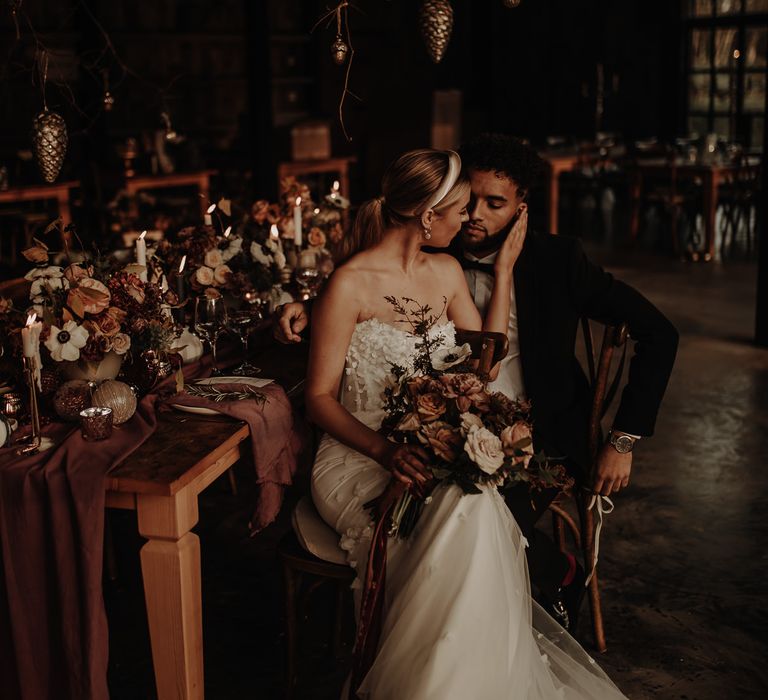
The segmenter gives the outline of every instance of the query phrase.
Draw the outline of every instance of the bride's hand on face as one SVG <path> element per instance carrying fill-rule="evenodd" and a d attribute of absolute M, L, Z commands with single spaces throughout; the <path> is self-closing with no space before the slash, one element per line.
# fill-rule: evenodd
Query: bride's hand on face
<path fill-rule="evenodd" d="M 528 209 L 526 204 L 522 204 L 520 210 L 520 214 L 517 220 L 513 226 L 501 248 L 495 262 L 495 270 L 497 274 L 511 272 L 522 250 L 528 226 Z"/>
<path fill-rule="evenodd" d="M 389 442 L 383 454 L 378 461 L 398 480 L 407 485 L 411 485 L 415 482 L 425 483 L 433 477 L 426 464 L 429 458 L 427 453 L 421 447 L 414 445 L 407 445 Z"/>

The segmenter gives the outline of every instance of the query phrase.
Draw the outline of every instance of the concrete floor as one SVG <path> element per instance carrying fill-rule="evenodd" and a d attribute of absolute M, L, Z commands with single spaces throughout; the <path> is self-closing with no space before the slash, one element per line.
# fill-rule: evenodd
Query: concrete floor
<path fill-rule="evenodd" d="M 596 249 L 591 253 L 622 279 L 640 289 L 674 321 L 682 335 L 677 364 L 658 423 L 657 434 L 637 447 L 631 489 L 616 498 L 616 508 L 605 527 L 601 552 L 602 591 L 609 651 L 597 659 L 630 699 L 735 700 L 768 697 L 768 610 L 765 603 L 768 590 L 768 469 L 768 351 L 751 346 L 756 268 L 746 264 L 689 265 L 646 254 L 609 256 Z M 280 698 L 283 661 L 280 609 L 281 583 L 275 559 L 275 544 L 290 526 L 286 508 L 279 521 L 257 538 L 248 538 L 246 528 L 253 486 L 247 465 L 239 465 L 240 495 L 232 497 L 225 480 L 213 485 L 202 501 L 199 531 L 202 540 L 206 674 L 206 697 L 215 700 L 242 698 Z M 113 700 L 155 697 L 137 557 L 139 542 L 131 513 L 114 513 L 112 521 L 120 562 L 120 579 L 105 586 L 111 633 L 110 684 Z M 298 697 L 313 700 L 336 699 L 344 670 L 327 654 L 328 601 L 321 592 L 310 611 L 309 631 L 303 645 L 303 672 Z M 580 637 L 590 643 L 587 614 L 581 620 Z"/>

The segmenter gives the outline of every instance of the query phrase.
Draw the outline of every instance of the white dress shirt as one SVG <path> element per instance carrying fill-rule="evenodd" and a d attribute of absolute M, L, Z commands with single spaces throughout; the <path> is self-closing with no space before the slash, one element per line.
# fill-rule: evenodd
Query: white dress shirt
<path fill-rule="evenodd" d="M 501 392 L 513 400 L 525 398 L 525 392 L 520 355 L 520 349 L 518 333 L 518 322 L 514 284 L 512 284 L 511 289 L 509 323 L 507 329 L 507 336 L 509 343 L 509 350 L 507 355 L 501 362 L 497 379 L 488 385 L 490 390 Z M 467 269 L 463 271 L 472 296 L 483 318 L 485 315 L 490 301 L 494 283 L 493 275 L 479 270 Z M 464 253 L 467 259 L 489 264 L 493 264 L 497 255 L 497 251 L 483 258 L 478 258 L 468 253 Z"/>

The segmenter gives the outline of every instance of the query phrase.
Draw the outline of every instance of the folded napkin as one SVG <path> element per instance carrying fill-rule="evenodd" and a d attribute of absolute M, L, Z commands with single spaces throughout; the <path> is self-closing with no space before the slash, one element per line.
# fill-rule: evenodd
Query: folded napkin
<path fill-rule="evenodd" d="M 251 445 L 259 492 L 253 515 L 249 525 L 254 535 L 274 521 L 281 507 L 285 487 L 291 485 L 297 469 L 299 455 L 304 444 L 303 433 L 294 417 L 292 406 L 283 388 L 273 382 L 257 389 L 248 383 L 228 383 L 217 383 L 210 386 L 221 392 L 244 392 L 255 391 L 264 399 L 254 398 L 219 401 L 182 392 L 166 400 L 168 404 L 212 409 L 220 413 L 248 423 L 251 435 Z"/>

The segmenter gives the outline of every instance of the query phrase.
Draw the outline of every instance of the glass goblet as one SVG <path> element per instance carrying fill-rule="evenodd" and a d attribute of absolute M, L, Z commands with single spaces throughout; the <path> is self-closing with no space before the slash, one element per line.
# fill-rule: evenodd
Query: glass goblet
<path fill-rule="evenodd" d="M 213 358 L 213 368 L 212 375 L 221 375 L 217 361 L 217 340 L 225 328 L 227 319 L 227 311 L 222 298 L 211 298 L 204 296 L 200 296 L 195 299 L 194 320 L 194 326 L 196 333 L 210 344 Z"/>
<path fill-rule="evenodd" d="M 243 360 L 237 367 L 232 370 L 232 374 L 239 376 L 249 376 L 254 375 L 260 372 L 260 368 L 249 362 L 249 350 L 248 346 L 250 333 L 254 325 L 258 319 L 258 309 L 252 309 L 248 308 L 243 310 L 229 311 L 227 319 L 228 329 L 237 334 L 241 341 L 243 348 Z"/>

